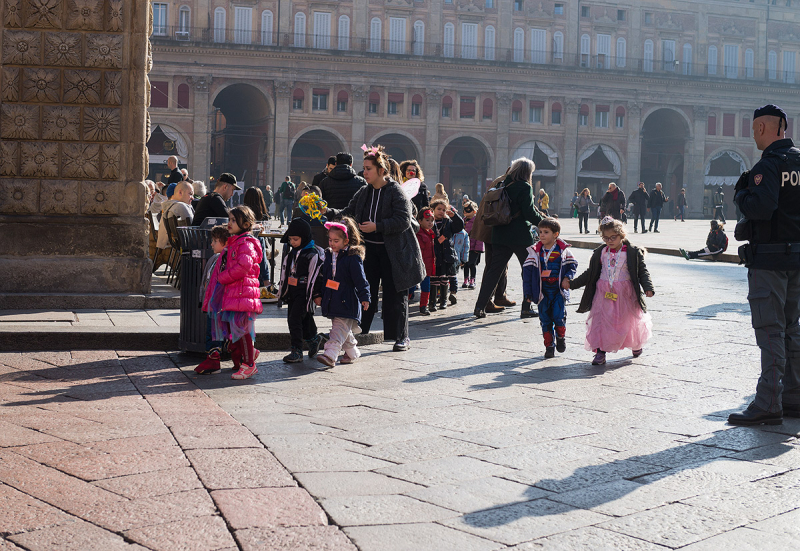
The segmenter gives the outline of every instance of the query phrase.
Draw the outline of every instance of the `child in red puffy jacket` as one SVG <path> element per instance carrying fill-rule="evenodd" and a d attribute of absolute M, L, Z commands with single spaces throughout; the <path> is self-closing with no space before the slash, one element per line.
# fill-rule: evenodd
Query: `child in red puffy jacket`
<path fill-rule="evenodd" d="M 436 262 L 435 258 L 434 245 L 435 233 L 433 230 L 434 218 L 432 209 L 429 207 L 423 207 L 419 212 L 417 218 L 420 225 L 420 229 L 416 235 L 418 240 L 426 270 L 426 277 L 420 284 L 421 293 L 420 296 L 420 314 L 426 316 L 431 314 L 428 308 L 431 284 L 431 276 L 435 276 L 435 266 Z"/>
<path fill-rule="evenodd" d="M 260 242 L 249 232 L 255 222 L 255 215 L 248 206 L 239 206 L 232 209 L 229 214 L 228 228 L 230 235 L 224 251 L 219 258 L 212 274 L 204 299 L 203 310 L 213 314 L 212 338 L 216 340 L 230 339 L 230 349 L 235 371 L 231 377 L 238 380 L 246 379 L 257 373 L 256 360 L 260 352 L 254 348 L 255 334 L 255 320 L 263 310 L 260 298 L 259 281 L 259 265 L 263 253 Z"/>

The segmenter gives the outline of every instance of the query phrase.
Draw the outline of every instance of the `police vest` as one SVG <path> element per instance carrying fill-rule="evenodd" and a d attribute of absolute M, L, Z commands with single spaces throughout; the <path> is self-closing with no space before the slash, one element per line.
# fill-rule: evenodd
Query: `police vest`
<path fill-rule="evenodd" d="M 792 148 L 771 152 L 760 161 L 774 166 L 777 172 L 779 191 L 778 206 L 769 221 L 753 221 L 753 236 L 752 243 L 800 243 L 800 150 L 796 148 Z"/>

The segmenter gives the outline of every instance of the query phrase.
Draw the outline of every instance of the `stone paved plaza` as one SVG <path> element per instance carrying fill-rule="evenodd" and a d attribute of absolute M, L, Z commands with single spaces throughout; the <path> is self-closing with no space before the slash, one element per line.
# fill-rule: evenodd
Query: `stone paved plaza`
<path fill-rule="evenodd" d="M 412 350 L 393 354 L 389 344 L 364 348 L 358 363 L 318 372 L 316 361 L 287 367 L 280 352 L 262 352 L 254 379 L 232 382 L 227 369 L 213 376 L 195 377 L 195 359 L 175 354 L 110 352 L 4 354 L 0 360 L 1 491 L 0 530 L 9 549 L 96 548 L 84 542 L 109 542 L 102 548 L 199 549 L 329 549 L 392 550 L 597 549 L 795 549 L 800 530 L 800 420 L 787 419 L 781 427 L 737 428 L 726 425 L 727 414 L 748 404 L 756 384 L 758 352 L 749 322 L 744 269 L 733 264 L 693 262 L 653 253 L 646 258 L 658 292 L 649 302 L 655 333 L 640 359 L 625 353 L 610 355 L 606 367 L 591 367 L 591 353 L 583 349 L 585 315 L 575 314 L 579 290 L 569 308 L 566 353 L 545 361 L 538 320 L 520 321 L 518 309 L 476 321 L 471 315 L 476 291 L 459 291 L 460 304 L 426 318 L 412 316 Z M 518 298 L 522 288 L 517 268 L 512 264 L 510 296 Z M 590 250 L 574 251 L 582 269 L 587 266 Z"/>

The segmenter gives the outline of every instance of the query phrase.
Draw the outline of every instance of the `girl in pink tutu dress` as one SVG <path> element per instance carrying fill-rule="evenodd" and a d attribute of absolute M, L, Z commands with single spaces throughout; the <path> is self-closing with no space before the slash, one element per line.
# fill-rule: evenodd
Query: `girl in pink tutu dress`
<path fill-rule="evenodd" d="M 586 324 L 587 328 L 585 349 L 597 352 L 591 364 L 600 365 L 606 364 L 606 353 L 631 348 L 634 357 L 641 355 L 643 347 L 651 335 L 652 329 L 651 316 L 647 313 L 642 291 L 648 297 L 655 295 L 652 281 L 644 261 L 646 250 L 635 247 L 626 238 L 626 233 L 622 222 L 607 216 L 601 220 L 599 231 L 605 244 L 594 251 L 587 270 L 569 284 L 571 289 L 587 286 L 577 312 L 590 312 Z"/>

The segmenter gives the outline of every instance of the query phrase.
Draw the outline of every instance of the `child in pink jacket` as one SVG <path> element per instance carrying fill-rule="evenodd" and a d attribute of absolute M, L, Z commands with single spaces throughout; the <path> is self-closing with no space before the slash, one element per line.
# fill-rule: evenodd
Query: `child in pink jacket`
<path fill-rule="evenodd" d="M 218 260 L 211 277 L 204 300 L 203 310 L 213 313 L 212 339 L 219 340 L 230 339 L 230 349 L 235 371 L 231 377 L 238 380 L 246 379 L 257 373 L 256 360 L 259 354 L 254 346 L 256 317 L 263 312 L 259 289 L 259 265 L 263 253 L 260 242 L 249 232 L 255 222 L 255 216 L 251 209 L 245 206 L 237 206 L 229 212 L 228 229 L 231 235 L 226 244 L 225 250 Z"/>

